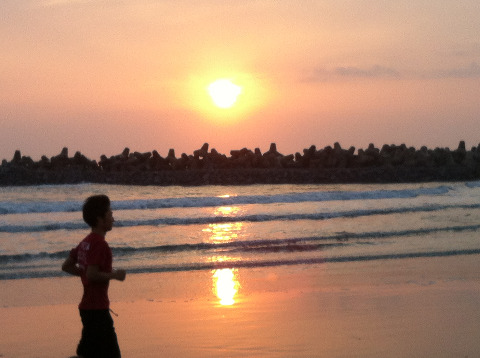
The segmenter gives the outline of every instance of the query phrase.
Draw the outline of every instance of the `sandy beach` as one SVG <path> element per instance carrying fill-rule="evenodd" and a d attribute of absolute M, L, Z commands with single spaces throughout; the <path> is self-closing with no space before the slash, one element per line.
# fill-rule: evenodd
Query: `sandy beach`
<path fill-rule="evenodd" d="M 471 256 L 405 259 L 381 261 L 247 269 L 235 271 L 229 280 L 235 284 L 237 291 L 230 305 L 223 305 L 216 293 L 220 284 L 210 271 L 143 274 L 130 275 L 124 283 L 112 282 L 110 291 L 111 307 L 119 316 L 114 318 L 123 357 L 414 357 L 480 357 L 480 306 L 478 302 L 480 288 L 478 256 Z M 81 328 L 77 307 L 81 288 L 76 278 L 65 277 L 55 279 L 6 280 L 0 283 L 2 333 L 0 340 L 0 358 L 68 357 L 74 354 Z"/>

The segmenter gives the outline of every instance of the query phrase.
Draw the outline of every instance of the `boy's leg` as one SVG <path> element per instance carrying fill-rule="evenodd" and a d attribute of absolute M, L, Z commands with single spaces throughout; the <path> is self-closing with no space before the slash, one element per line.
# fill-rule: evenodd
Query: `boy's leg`
<path fill-rule="evenodd" d="M 103 345 L 105 348 L 104 355 L 101 357 L 117 358 L 121 358 L 121 355 L 113 320 L 111 316 L 110 311 L 107 310 L 103 312 L 103 319 L 105 324 L 104 327 L 104 336 Z"/>
<path fill-rule="evenodd" d="M 77 354 L 80 356 L 97 358 L 120 358 L 121 356 L 117 338 L 113 324 L 113 320 L 108 310 L 81 310 L 80 314 L 82 318 L 83 327 L 82 332 L 82 337 L 77 349 Z"/>

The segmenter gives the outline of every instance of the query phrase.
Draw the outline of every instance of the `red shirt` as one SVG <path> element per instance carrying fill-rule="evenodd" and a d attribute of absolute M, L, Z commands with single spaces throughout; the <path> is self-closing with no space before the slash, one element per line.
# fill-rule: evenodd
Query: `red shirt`
<path fill-rule="evenodd" d="M 112 253 L 110 248 L 104 237 L 94 233 L 91 233 L 81 241 L 77 247 L 71 250 L 70 256 L 78 265 L 81 270 L 81 278 L 84 289 L 83 297 L 79 305 L 80 309 L 90 310 L 109 309 L 109 303 L 108 292 L 109 282 L 89 282 L 86 276 L 87 266 L 96 264 L 101 272 L 112 272 Z"/>

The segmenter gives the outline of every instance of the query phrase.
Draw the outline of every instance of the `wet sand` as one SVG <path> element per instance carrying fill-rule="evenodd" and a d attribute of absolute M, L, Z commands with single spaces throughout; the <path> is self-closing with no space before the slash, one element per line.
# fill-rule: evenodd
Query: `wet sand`
<path fill-rule="evenodd" d="M 476 255 L 468 256 L 404 259 L 380 261 L 243 269 L 229 273 L 219 280 L 209 271 L 128 275 L 126 282 L 112 282 L 110 289 L 111 307 L 119 316 L 114 318 L 123 358 L 191 357 L 480 357 L 480 261 Z M 78 278 L 66 277 L 54 279 L 13 280 L 0 282 L 0 320 L 3 328 L 0 337 L 0 358 L 67 357 L 74 355 L 81 329 L 77 306 L 82 291 Z M 228 305 L 222 305 L 216 289 L 225 293 Z M 232 287 L 237 289 L 236 295 L 228 294 Z"/>

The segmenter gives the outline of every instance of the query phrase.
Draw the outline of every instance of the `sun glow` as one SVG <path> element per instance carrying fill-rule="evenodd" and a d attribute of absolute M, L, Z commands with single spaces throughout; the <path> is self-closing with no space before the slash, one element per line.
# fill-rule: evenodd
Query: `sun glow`
<path fill-rule="evenodd" d="M 238 96 L 242 93 L 242 88 L 234 83 L 228 79 L 220 79 L 215 81 L 208 86 L 208 92 L 216 106 L 222 108 L 226 109 L 232 107 L 236 103 Z"/>

